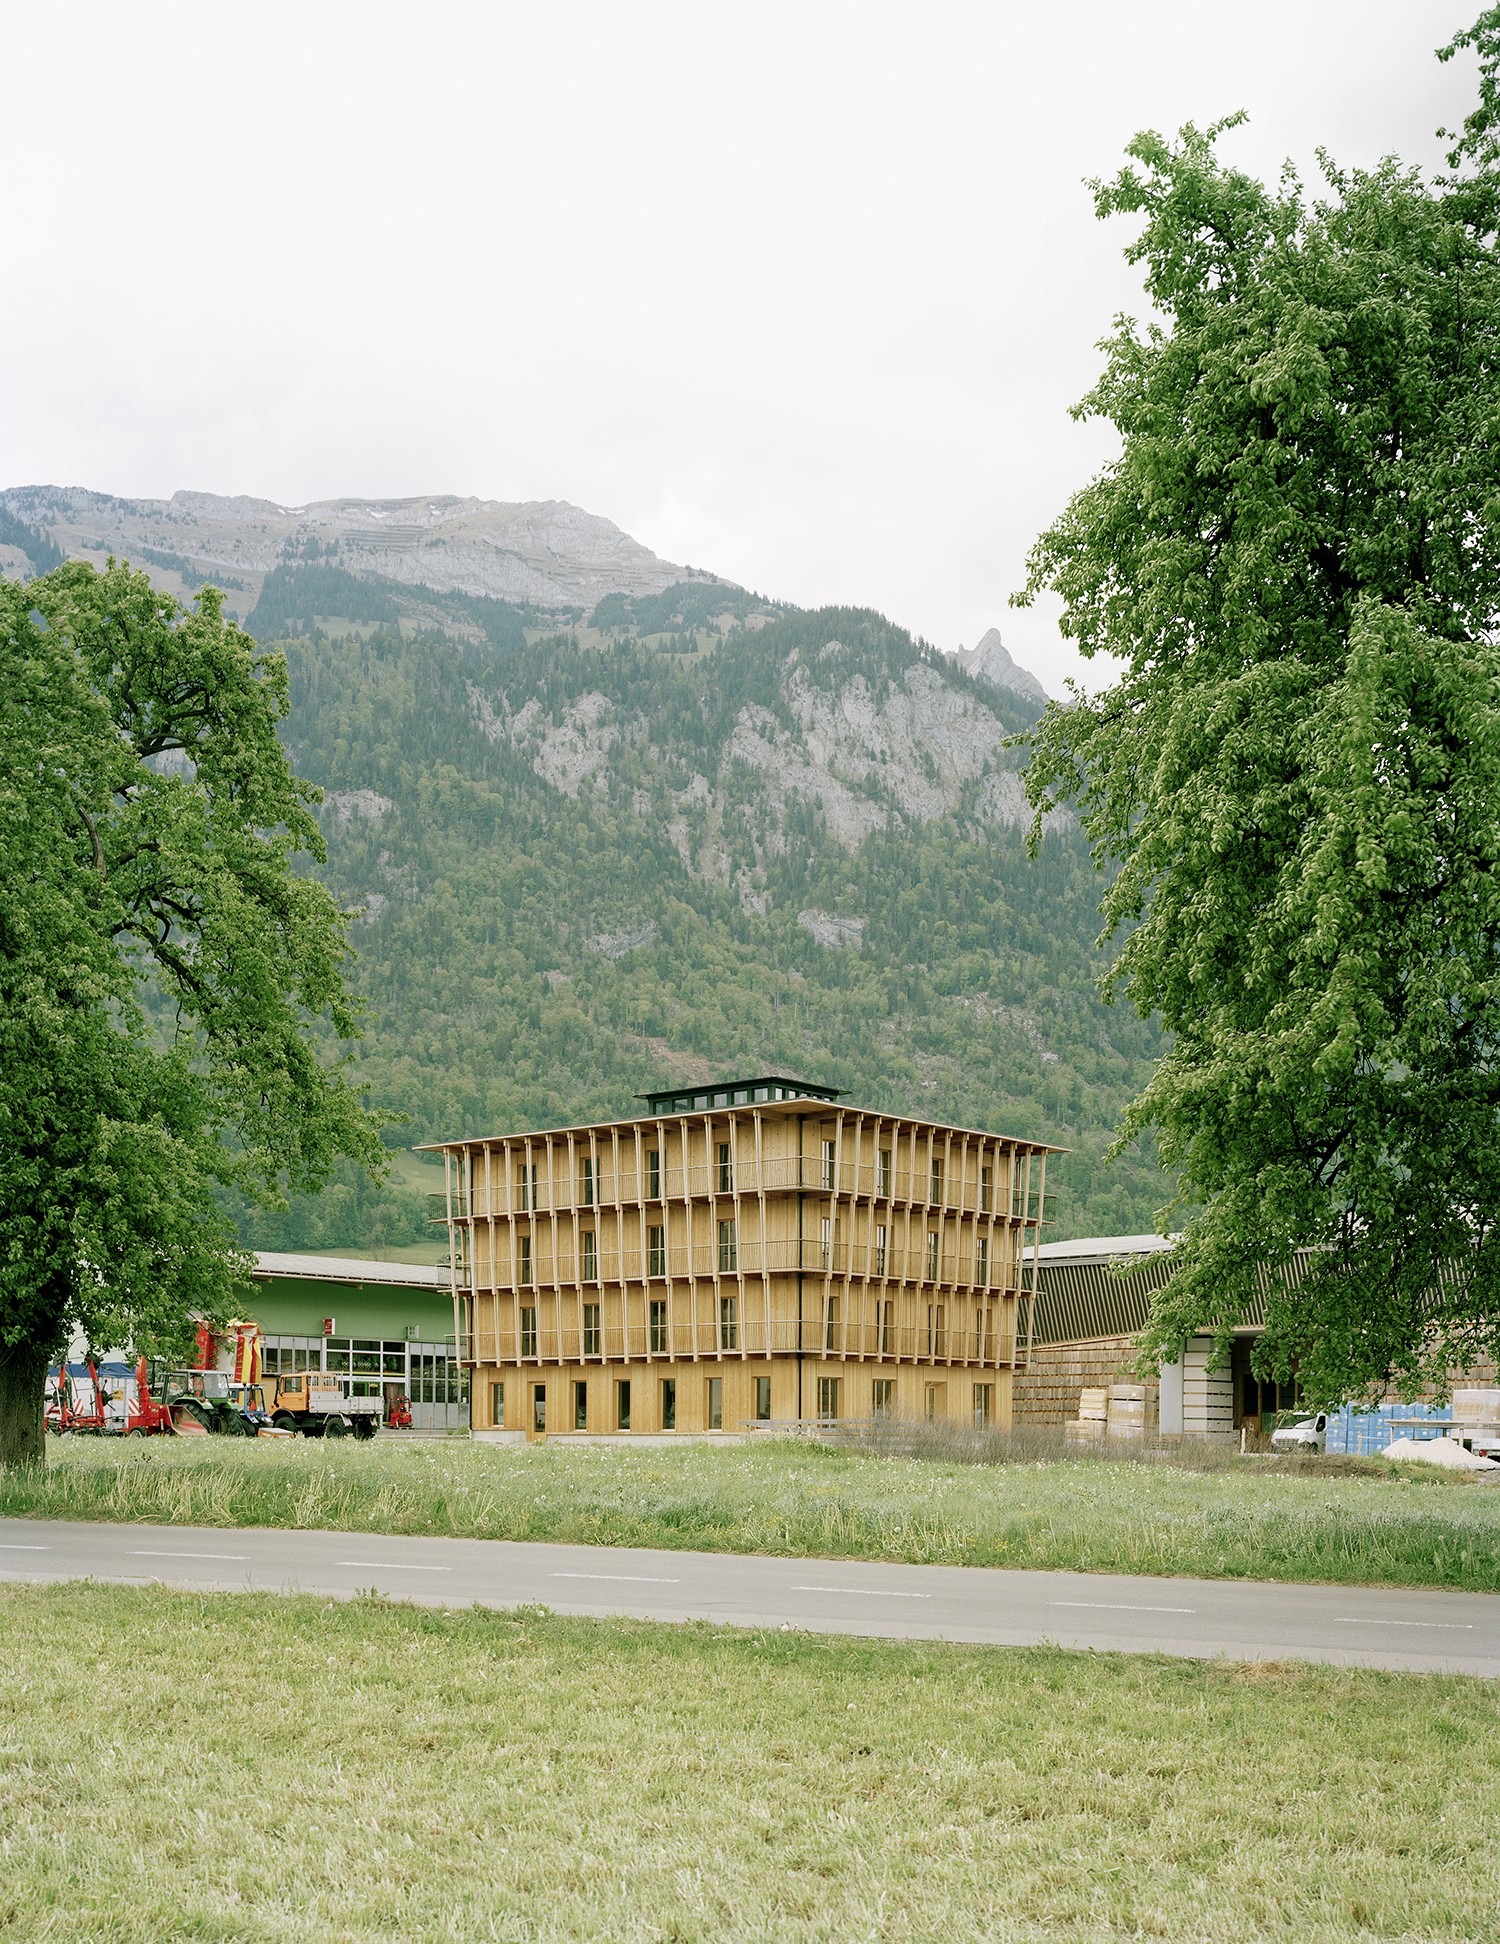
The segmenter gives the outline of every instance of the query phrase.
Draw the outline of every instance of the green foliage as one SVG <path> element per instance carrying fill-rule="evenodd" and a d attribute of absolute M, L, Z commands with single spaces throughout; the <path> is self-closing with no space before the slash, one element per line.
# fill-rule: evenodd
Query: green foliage
<path fill-rule="evenodd" d="M 309 627 L 318 616 L 333 616 L 361 623 L 393 623 L 401 612 L 393 594 L 372 577 L 358 576 L 341 567 L 323 564 L 279 565 L 265 577 L 257 602 L 246 622 L 247 631 L 260 640 L 273 640 L 297 621 Z"/>
<path fill-rule="evenodd" d="M 233 1301 L 238 1258 L 212 1193 L 216 1182 L 255 1195 L 282 1176 L 304 1190 L 318 1185 L 339 1155 L 377 1164 L 379 1140 L 340 1059 L 320 1060 L 307 1025 L 320 1020 L 342 1041 L 358 1034 L 360 1013 L 344 987 L 345 927 L 322 885 L 290 869 L 298 851 L 323 856 L 313 790 L 292 777 L 276 733 L 286 702 L 285 666 L 226 621 L 211 589 L 191 614 L 128 568 L 68 564 L 26 584 L 0 579 L 0 1463 L 38 1456 L 44 1363 L 76 1329 L 97 1342 L 175 1349 L 189 1332 L 190 1309 L 220 1317 Z"/>
<path fill-rule="evenodd" d="M 210 576 L 195 562 L 179 554 L 137 544 L 131 550 L 134 563 L 157 567 L 176 574 L 190 590 L 198 590 L 211 582 L 221 589 L 243 590 L 247 583 L 216 568 Z M 60 564 L 63 556 L 59 553 L 54 564 Z"/>
<path fill-rule="evenodd" d="M 657 595 L 633 597 L 614 592 L 600 600 L 592 615 L 591 624 L 595 629 L 643 636 L 711 628 L 724 617 L 740 622 L 757 613 L 786 612 L 785 608 L 738 587 L 719 582 L 694 580 L 675 584 Z"/>
<path fill-rule="evenodd" d="M 1077 803 L 1099 867 L 1114 873 L 1102 907 L 1110 932 L 1127 932 L 1110 979 L 1174 1035 L 1169 1053 L 1125 1120 L 1126 1135 L 1156 1130 L 1164 1162 L 1203 1207 L 1187 1228 L 1179 1273 L 1157 1301 L 1148 1341 L 1166 1351 L 1198 1329 L 1228 1335 L 1266 1266 L 1273 1288 L 1256 1365 L 1331 1401 L 1377 1385 L 1413 1389 L 1500 1351 L 1500 890 L 1500 657 L 1493 634 L 1500 615 L 1500 275 L 1495 177 L 1487 172 L 1433 187 L 1393 162 L 1345 176 L 1327 165 L 1327 196 L 1312 202 L 1288 175 L 1274 192 L 1217 160 L 1215 135 L 1187 128 L 1176 143 L 1140 135 L 1119 178 L 1096 187 L 1099 212 L 1145 219 L 1131 248 L 1161 322 L 1117 327 L 1102 380 L 1078 410 L 1114 423 L 1122 451 L 1036 545 L 1029 586 L 1062 595 L 1066 633 L 1126 666 L 1114 687 L 1049 710 L 1034 738 L 1031 801 Z M 1279 1272 L 1308 1244 L 1321 1250 L 1316 1269 L 1289 1293 Z M 1500 44 L 1497 9 L 1477 29 L 1490 88 Z"/>
<path fill-rule="evenodd" d="M 62 564 L 65 557 L 57 545 L 38 529 L 18 519 L 0 505 L 0 543 L 17 548 L 26 555 L 35 574 L 43 574 Z"/>

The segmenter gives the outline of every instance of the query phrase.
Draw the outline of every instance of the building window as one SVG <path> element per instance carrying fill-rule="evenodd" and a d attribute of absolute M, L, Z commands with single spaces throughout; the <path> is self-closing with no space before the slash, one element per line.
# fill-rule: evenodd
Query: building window
<path fill-rule="evenodd" d="M 924 1409 L 926 1421 L 930 1423 L 936 1422 L 937 1414 L 938 1386 L 928 1384 L 925 1388 L 924 1397 Z"/>
<path fill-rule="evenodd" d="M 661 1385 L 661 1420 L 663 1430 L 674 1430 L 676 1421 L 676 1379 L 664 1379 Z"/>
<path fill-rule="evenodd" d="M 601 1306 L 597 1303 L 586 1303 L 583 1307 L 583 1326 L 582 1355 L 587 1356 L 597 1356 L 601 1354 L 602 1333 L 601 1328 Z"/>
<path fill-rule="evenodd" d="M 720 1298 L 720 1327 L 719 1334 L 721 1350 L 731 1351 L 737 1349 L 737 1321 L 738 1303 L 736 1297 L 729 1296 Z"/>
<path fill-rule="evenodd" d="M 491 1395 L 491 1425 L 495 1428 L 503 1428 L 505 1421 L 505 1387 L 503 1382 L 493 1382 L 490 1387 Z"/>
<path fill-rule="evenodd" d="M 836 1348 L 837 1326 L 837 1298 L 831 1295 L 825 1299 L 824 1314 L 824 1342 L 826 1351 L 831 1352 Z"/>
<path fill-rule="evenodd" d="M 712 1430 L 723 1430 L 723 1379 L 715 1377 L 708 1380 L 707 1429 Z"/>
<path fill-rule="evenodd" d="M 720 1273 L 729 1273 L 737 1270 L 737 1244 L 736 1223 L 732 1219 L 718 1222 L 718 1265 Z"/>
<path fill-rule="evenodd" d="M 886 1419 L 894 1414 L 895 1379 L 878 1379 L 872 1381 L 872 1409 L 876 1419 Z"/>
<path fill-rule="evenodd" d="M 522 1306 L 520 1313 L 520 1356 L 525 1357 L 534 1357 L 538 1354 L 537 1345 L 537 1309 L 533 1306 Z"/>
<path fill-rule="evenodd" d="M 831 1217 L 823 1217 L 821 1221 L 820 1252 L 820 1268 L 826 1272 L 832 1268 L 832 1248 L 833 1222 Z"/>
<path fill-rule="evenodd" d="M 666 1301 L 657 1299 L 649 1302 L 649 1341 L 651 1353 L 666 1353 L 668 1346 L 668 1307 Z"/>
<path fill-rule="evenodd" d="M 822 1143 L 822 1185 L 825 1190 L 833 1190 L 835 1186 L 835 1159 L 836 1145 L 834 1141 L 825 1139 Z"/>
<path fill-rule="evenodd" d="M 944 1322 L 944 1305 L 927 1305 L 927 1355 L 935 1357 L 945 1355 L 944 1342 L 945 1335 Z"/>
<path fill-rule="evenodd" d="M 926 1241 L 926 1259 L 925 1274 L 928 1281 L 938 1280 L 939 1262 L 939 1235 L 935 1232 L 929 1232 Z"/>
<path fill-rule="evenodd" d="M 648 1226 L 647 1236 L 648 1250 L 648 1275 L 654 1277 L 667 1275 L 666 1260 L 665 1227 L 660 1225 Z"/>
<path fill-rule="evenodd" d="M 583 1381 L 575 1381 L 573 1386 L 574 1400 L 574 1429 L 580 1431 L 587 1431 L 587 1384 Z"/>
<path fill-rule="evenodd" d="M 943 1200 L 944 1180 L 944 1163 L 941 1158 L 932 1157 L 930 1163 L 929 1190 L 929 1201 L 934 1204 L 941 1204 Z"/>
<path fill-rule="evenodd" d="M 631 1423 L 631 1386 L 629 1380 L 619 1380 L 616 1385 L 616 1416 L 617 1428 L 622 1431 L 629 1431 Z"/>
<path fill-rule="evenodd" d="M 726 1194 L 733 1192 L 733 1169 L 730 1142 L 719 1142 L 717 1148 L 717 1193 Z"/>
<path fill-rule="evenodd" d="M 881 1355 L 890 1355 L 892 1348 L 892 1319 L 893 1303 L 889 1299 L 878 1304 L 879 1332 L 879 1347 Z"/>
<path fill-rule="evenodd" d="M 534 1212 L 537 1206 L 536 1181 L 536 1165 L 531 1163 L 521 1164 L 518 1173 L 519 1205 L 523 1212 Z"/>
<path fill-rule="evenodd" d="M 647 1198 L 654 1200 L 661 1198 L 661 1175 L 659 1150 L 653 1149 L 648 1151 L 646 1156 L 647 1172 Z"/>
<path fill-rule="evenodd" d="M 975 1268 L 975 1283 L 981 1289 L 987 1289 L 990 1283 L 989 1268 L 989 1247 L 988 1236 L 979 1236 L 976 1241 Z"/>
<path fill-rule="evenodd" d="M 883 1224 L 875 1226 L 872 1271 L 874 1275 L 883 1277 L 887 1272 L 887 1227 Z"/>
<path fill-rule="evenodd" d="M 581 1266 L 582 1280 L 595 1282 L 598 1278 L 597 1237 L 594 1230 L 584 1230 L 581 1235 Z"/>
<path fill-rule="evenodd" d="M 989 1427 L 993 1420 L 993 1404 L 994 1386 L 990 1384 L 976 1384 L 973 1388 L 973 1403 L 974 1425 L 976 1429 L 984 1429 Z"/>
<path fill-rule="evenodd" d="M 771 1380 L 769 1376 L 762 1376 L 755 1379 L 755 1415 L 758 1422 L 769 1422 L 771 1417 Z"/>
<path fill-rule="evenodd" d="M 545 1434 L 547 1428 L 546 1407 L 546 1386 L 541 1384 L 533 1386 L 532 1394 L 533 1414 L 533 1432 Z"/>
<path fill-rule="evenodd" d="M 823 1421 L 835 1421 L 839 1415 L 840 1380 L 835 1377 L 819 1377 L 818 1382 L 818 1399 L 817 1406 L 819 1419 Z"/>
<path fill-rule="evenodd" d="M 992 1200 L 992 1165 L 984 1164 L 980 1168 L 979 1205 L 981 1212 L 990 1212 Z"/>
<path fill-rule="evenodd" d="M 878 1151 L 876 1194 L 888 1198 L 892 1192 L 892 1156 L 890 1148 L 885 1148 Z"/>
<path fill-rule="evenodd" d="M 518 1237 L 518 1282 L 523 1287 L 531 1287 L 534 1282 L 533 1251 L 531 1235 L 524 1234 Z"/>

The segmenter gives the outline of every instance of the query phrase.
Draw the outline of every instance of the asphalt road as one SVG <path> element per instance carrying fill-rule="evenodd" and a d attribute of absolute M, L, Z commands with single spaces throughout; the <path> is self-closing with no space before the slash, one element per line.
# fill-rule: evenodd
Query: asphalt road
<path fill-rule="evenodd" d="M 1049 1641 L 1068 1648 L 1252 1660 L 1298 1659 L 1406 1670 L 1462 1672 L 1500 1678 L 1500 1595 L 853 1562 L 276 1529 L 221 1529 L 0 1519 L 0 1580 L 41 1583 L 81 1579 L 235 1592 L 251 1590 L 349 1597 L 368 1591 L 443 1606 L 541 1604 L 559 1613 L 800 1629 L 855 1635 L 1013 1645 Z"/>

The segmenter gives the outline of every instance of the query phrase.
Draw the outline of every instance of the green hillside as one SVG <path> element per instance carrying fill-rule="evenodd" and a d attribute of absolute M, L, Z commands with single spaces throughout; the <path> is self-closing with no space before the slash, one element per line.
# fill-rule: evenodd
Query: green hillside
<path fill-rule="evenodd" d="M 372 1010 L 361 1059 L 375 1102 L 410 1116 L 393 1141 L 477 1134 L 628 1113 L 635 1094 L 666 1079 L 784 1070 L 843 1086 L 861 1102 L 1052 1140 L 1075 1150 L 1050 1179 L 1054 1235 L 1146 1229 L 1165 1194 L 1150 1157 L 1101 1160 L 1124 1100 L 1141 1086 L 1160 1047 L 1153 1029 L 1097 997 L 1097 882 L 1076 830 L 1050 831 L 1035 862 L 1025 858 L 1013 753 L 1000 745 L 1029 719 L 1020 697 L 973 682 L 876 614 L 854 610 L 797 612 L 697 583 L 644 602 L 614 597 L 568 633 L 539 633 L 536 614 L 489 600 L 442 633 L 388 618 L 387 595 L 327 566 L 292 570 L 268 587 L 256 625 L 285 639 L 294 703 L 285 734 L 300 772 L 325 787 L 330 883 L 359 916 L 357 982 Z M 245 1239 L 263 1247 L 355 1247 L 406 1240 L 420 1230 L 417 1194 L 350 1181 L 283 1214 L 245 1213 Z M 360 606 L 351 632 L 327 632 L 327 606 Z"/>

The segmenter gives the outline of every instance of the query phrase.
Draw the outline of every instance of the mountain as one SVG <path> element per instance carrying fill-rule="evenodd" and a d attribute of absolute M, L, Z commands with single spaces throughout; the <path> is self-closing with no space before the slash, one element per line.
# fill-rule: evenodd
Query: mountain
<path fill-rule="evenodd" d="M 247 619 L 277 572 L 315 564 L 386 587 L 394 611 L 420 618 L 430 595 L 458 594 L 539 606 L 590 610 L 608 593 L 651 596 L 692 576 L 692 571 L 664 562 L 609 521 L 561 501 L 514 504 L 444 496 L 388 500 L 336 499 L 293 508 L 254 498 L 179 491 L 169 500 L 125 499 L 78 489 L 39 486 L 0 491 L 0 512 L 69 557 L 127 556 L 180 598 L 189 598 L 209 579 L 226 592 L 226 605 L 239 621 Z M 0 522 L 0 570 L 26 572 L 26 545 Z"/>
<path fill-rule="evenodd" d="M 991 627 L 973 648 L 956 650 L 955 660 L 965 672 L 1043 708 L 1047 698 L 1041 683 L 1033 674 L 1016 664 L 1004 644 L 998 630 Z"/>
<path fill-rule="evenodd" d="M 351 513 L 334 556 L 309 552 L 308 509 L 280 509 L 180 495 L 168 502 L 105 505 L 177 509 L 180 558 L 202 571 L 215 519 L 249 551 L 249 528 L 266 525 L 257 585 L 239 590 L 253 632 L 284 645 L 293 703 L 284 734 L 298 770 L 325 788 L 326 880 L 355 917 L 356 981 L 371 1009 L 361 1060 L 376 1102 L 410 1117 L 392 1139 L 406 1142 L 621 1114 L 647 1085 L 755 1071 L 790 1071 L 845 1087 L 870 1104 L 1043 1138 L 1074 1150 L 1048 1177 L 1055 1235 L 1140 1231 L 1165 1196 L 1151 1155 L 1102 1159 L 1123 1105 L 1144 1083 L 1161 1048 L 1155 1028 L 1098 997 L 1098 883 L 1080 833 L 1065 815 L 1051 819 L 1034 862 L 1025 855 L 1020 736 L 1041 710 L 1040 688 L 997 640 L 968 669 L 868 609 L 800 610 L 662 562 L 605 522 L 457 501 L 399 502 L 403 508 L 470 508 L 435 521 L 441 544 L 391 543 L 373 569 L 350 547 Z M 351 1178 L 282 1214 L 244 1213 L 245 1238 L 260 1247 L 357 1246 L 420 1233 L 418 1197 Z M 122 554 L 129 535 L 106 533 L 98 496 L 29 489 L 0 499 L 26 544 L 98 556 L 82 529 Z M 530 580 L 456 580 L 479 532 L 531 535 Z M 130 554 L 164 581 L 181 571 L 150 559 Z"/>

